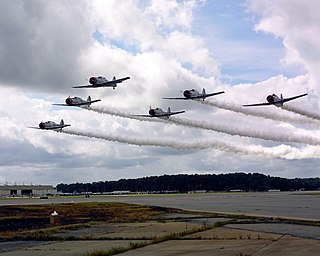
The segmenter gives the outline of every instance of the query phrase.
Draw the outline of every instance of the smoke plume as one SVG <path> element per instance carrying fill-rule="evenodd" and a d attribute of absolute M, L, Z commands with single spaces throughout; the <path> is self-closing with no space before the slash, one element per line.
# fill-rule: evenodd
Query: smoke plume
<path fill-rule="evenodd" d="M 202 104 L 211 106 L 239 113 L 246 115 L 254 116 L 267 119 L 285 122 L 296 124 L 304 124 L 302 125 L 309 124 L 311 125 L 315 123 L 306 118 L 301 117 L 297 116 L 293 117 L 285 115 L 283 115 L 279 112 L 280 113 L 270 113 L 266 111 L 260 110 L 255 109 L 257 108 L 244 107 L 241 105 L 230 102 L 214 101 L 209 101 L 195 100 L 198 102 Z M 291 111 L 292 112 L 298 114 L 302 114 L 297 112 Z M 269 106 L 272 107 L 274 106 Z"/>
<path fill-rule="evenodd" d="M 102 114 L 106 114 L 143 121 L 172 123 L 176 125 L 180 125 L 195 128 L 199 128 L 224 133 L 231 135 L 235 135 L 245 137 L 255 138 L 280 142 L 284 142 L 299 143 L 313 145 L 320 145 L 320 141 L 317 137 L 305 135 L 298 135 L 291 133 L 284 133 L 282 129 L 277 129 L 275 133 L 273 130 L 263 131 L 259 128 L 254 129 L 247 127 L 242 128 L 235 125 L 233 126 L 227 125 L 220 123 L 209 123 L 205 121 L 201 121 L 175 117 L 171 117 L 167 119 L 157 118 L 149 118 L 137 117 L 123 111 L 109 108 L 105 107 L 96 107 L 88 108 L 88 110 L 94 111 Z"/>
<path fill-rule="evenodd" d="M 124 143 L 140 146 L 151 146 L 168 147 L 173 148 L 179 150 L 204 149 L 213 148 L 222 151 L 237 153 L 248 155 L 254 155 L 263 157 L 276 158 L 296 159 L 307 158 L 320 158 L 320 151 L 317 147 L 313 147 L 312 150 L 307 149 L 302 152 L 298 149 L 287 145 L 282 145 L 271 148 L 265 148 L 261 146 L 255 145 L 238 145 L 230 143 L 226 141 L 218 140 L 192 141 L 183 142 L 170 139 L 154 138 L 132 138 L 125 136 L 100 134 L 96 132 L 91 131 L 82 131 L 70 128 L 60 131 L 61 132 L 67 134 L 92 138 L 101 139 L 109 141 Z"/>
<path fill-rule="evenodd" d="M 320 115 L 318 113 L 309 111 L 305 109 L 301 109 L 296 107 L 297 106 L 289 105 L 286 105 L 282 106 L 282 109 L 286 110 L 293 113 L 299 114 L 306 117 L 310 118 L 314 120 L 320 121 Z"/>

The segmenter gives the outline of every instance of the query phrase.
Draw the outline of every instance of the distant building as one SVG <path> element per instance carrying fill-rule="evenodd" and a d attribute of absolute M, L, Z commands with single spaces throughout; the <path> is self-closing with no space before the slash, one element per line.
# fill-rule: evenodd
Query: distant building
<path fill-rule="evenodd" d="M 52 195 L 57 194 L 57 189 L 54 187 L 50 185 L 4 185 L 0 186 L 0 197 L 3 196 L 39 196 Z"/>

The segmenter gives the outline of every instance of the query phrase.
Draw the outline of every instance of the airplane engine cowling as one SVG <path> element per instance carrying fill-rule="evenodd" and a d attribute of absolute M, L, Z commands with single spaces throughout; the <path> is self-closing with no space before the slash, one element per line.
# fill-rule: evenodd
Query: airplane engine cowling
<path fill-rule="evenodd" d="M 45 127 L 44 123 L 40 122 L 42 123 L 39 123 L 39 127 L 40 129 L 44 129 Z"/>
<path fill-rule="evenodd" d="M 266 100 L 270 103 L 273 103 L 274 101 L 274 97 L 272 95 L 268 95 L 270 96 L 267 96 Z"/>
<path fill-rule="evenodd" d="M 189 98 L 191 97 L 191 92 L 189 90 L 185 90 L 183 93 L 184 97 Z"/>
<path fill-rule="evenodd" d="M 97 83 L 97 79 L 95 77 L 91 77 L 89 80 L 89 83 L 94 85 L 95 84 Z"/>
<path fill-rule="evenodd" d="M 150 109 L 149 112 L 150 116 L 155 116 L 155 110 L 154 109 Z"/>
<path fill-rule="evenodd" d="M 71 98 L 67 98 L 65 101 L 67 105 L 71 105 L 72 103 L 72 102 Z"/>

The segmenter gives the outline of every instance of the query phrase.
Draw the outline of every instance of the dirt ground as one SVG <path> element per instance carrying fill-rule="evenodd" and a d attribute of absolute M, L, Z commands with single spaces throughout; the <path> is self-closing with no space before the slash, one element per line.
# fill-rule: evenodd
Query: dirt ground
<path fill-rule="evenodd" d="M 72 237 L 75 241 L 50 241 L 34 243 L 28 241 L 24 242 L 0 242 L 0 247 L 2 250 L 1 256 L 24 255 L 29 256 L 84 255 L 88 255 L 93 252 L 102 251 L 106 252 L 115 248 L 130 248 L 131 250 L 118 254 L 123 256 L 136 255 L 170 256 L 177 255 L 217 255 L 221 256 L 228 255 L 279 255 L 283 256 L 288 255 L 319 255 L 320 247 L 320 240 L 310 238 L 308 239 L 288 234 L 282 234 L 281 230 L 277 233 L 276 224 L 260 224 L 260 229 L 271 228 L 266 225 L 273 225 L 273 232 L 263 232 L 249 229 L 257 229 L 257 225 L 250 227 L 251 224 L 240 224 L 238 229 L 236 224 L 219 227 L 204 227 L 203 218 L 191 218 L 193 219 L 151 221 L 135 223 L 121 223 L 99 224 L 89 227 L 76 229 L 65 232 L 56 233 L 55 236 L 66 238 Z M 158 242 L 154 244 L 154 238 L 165 238 L 169 238 Z M 176 237 L 170 238 L 171 234 L 183 234 L 178 238 Z M 193 231 L 204 228 L 208 230 L 192 233 Z M 213 218 L 210 223 L 214 223 L 220 219 Z M 132 248 L 134 245 L 144 245 L 140 248 Z M 299 225 L 301 230 L 310 226 Z M 290 224 L 281 224 L 287 225 L 287 230 L 290 230 Z M 183 235 L 186 232 L 193 234 Z M 5 246 L 8 250 L 3 250 Z"/>
<path fill-rule="evenodd" d="M 285 212 L 278 206 L 284 203 L 283 198 L 269 194 L 231 195 L 227 194 L 220 200 L 218 195 L 202 195 L 190 197 L 190 203 L 187 207 L 195 205 L 196 211 L 178 210 L 177 205 L 181 204 L 181 195 L 174 199 L 179 203 L 172 205 L 176 208 L 154 208 L 131 204 L 124 206 L 115 203 L 107 204 L 103 203 L 79 204 L 71 203 L 60 205 L 51 204 L 46 206 L 38 206 L 26 205 L 22 207 L 13 206 L 9 208 L 10 212 L 4 212 L 2 218 L 6 220 L 5 224 L 10 228 L 8 232 L 16 232 L 17 227 L 31 228 L 34 236 L 15 237 L 12 241 L 4 239 L 0 243 L 0 256 L 24 255 L 29 256 L 54 256 L 58 255 L 79 256 L 119 255 L 126 256 L 133 255 L 146 256 L 207 255 L 266 256 L 277 255 L 282 256 L 319 255 L 320 247 L 320 224 L 317 200 L 314 200 L 314 195 L 309 197 L 292 195 L 294 200 L 289 202 Z M 37 239 L 34 234 L 39 234 L 39 230 L 31 220 L 38 219 L 37 225 L 41 224 L 40 208 L 46 208 L 46 215 L 58 207 L 61 214 L 69 217 L 62 220 L 61 227 L 67 226 L 71 223 L 70 228 L 53 227 L 54 231 L 46 226 L 44 236 Z M 260 196 L 264 199 L 277 199 L 277 203 L 264 202 L 266 210 L 259 210 L 259 217 L 255 212 L 245 215 L 241 214 L 249 207 L 258 209 L 257 202 L 263 201 Z M 17 222 L 17 225 L 9 225 L 16 212 L 26 214 L 26 209 L 30 217 L 21 222 Z M 213 203 L 220 204 L 219 213 L 224 209 L 223 214 L 219 214 L 210 208 L 200 209 L 205 205 L 212 205 Z M 310 216 L 310 206 L 296 208 L 296 204 L 301 201 L 316 205 Z M 157 205 L 162 202 L 162 197 L 148 197 L 143 200 L 158 200 L 153 204 Z M 242 209 L 228 213 L 232 204 Z M 223 209 L 223 204 L 230 198 L 236 200 L 229 203 Z M 245 201 L 237 202 L 243 196 L 247 196 Z M 292 215 L 282 215 L 291 209 Z M 274 209 L 280 209 L 281 212 L 274 214 Z M 216 201 L 212 201 L 212 196 Z M 184 202 L 189 202 L 184 198 Z"/>

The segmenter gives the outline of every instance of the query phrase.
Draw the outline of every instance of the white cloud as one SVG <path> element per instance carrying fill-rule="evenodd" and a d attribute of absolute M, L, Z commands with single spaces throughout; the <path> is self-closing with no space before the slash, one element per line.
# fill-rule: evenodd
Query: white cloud
<path fill-rule="evenodd" d="M 310 0 L 304 1 L 294 0 L 266 1 L 249 1 L 251 10 L 261 17 L 256 27 L 257 31 L 274 34 L 277 37 L 283 38 L 284 45 L 286 50 L 286 54 L 283 61 L 288 64 L 300 64 L 307 70 L 310 77 L 310 82 L 309 87 L 315 90 L 319 94 L 319 86 L 320 79 L 318 71 L 320 67 L 319 61 L 320 53 L 320 47 L 318 43 L 317 36 L 320 32 L 319 24 L 320 20 L 318 13 L 318 6 L 319 2 L 316 0 Z"/>

